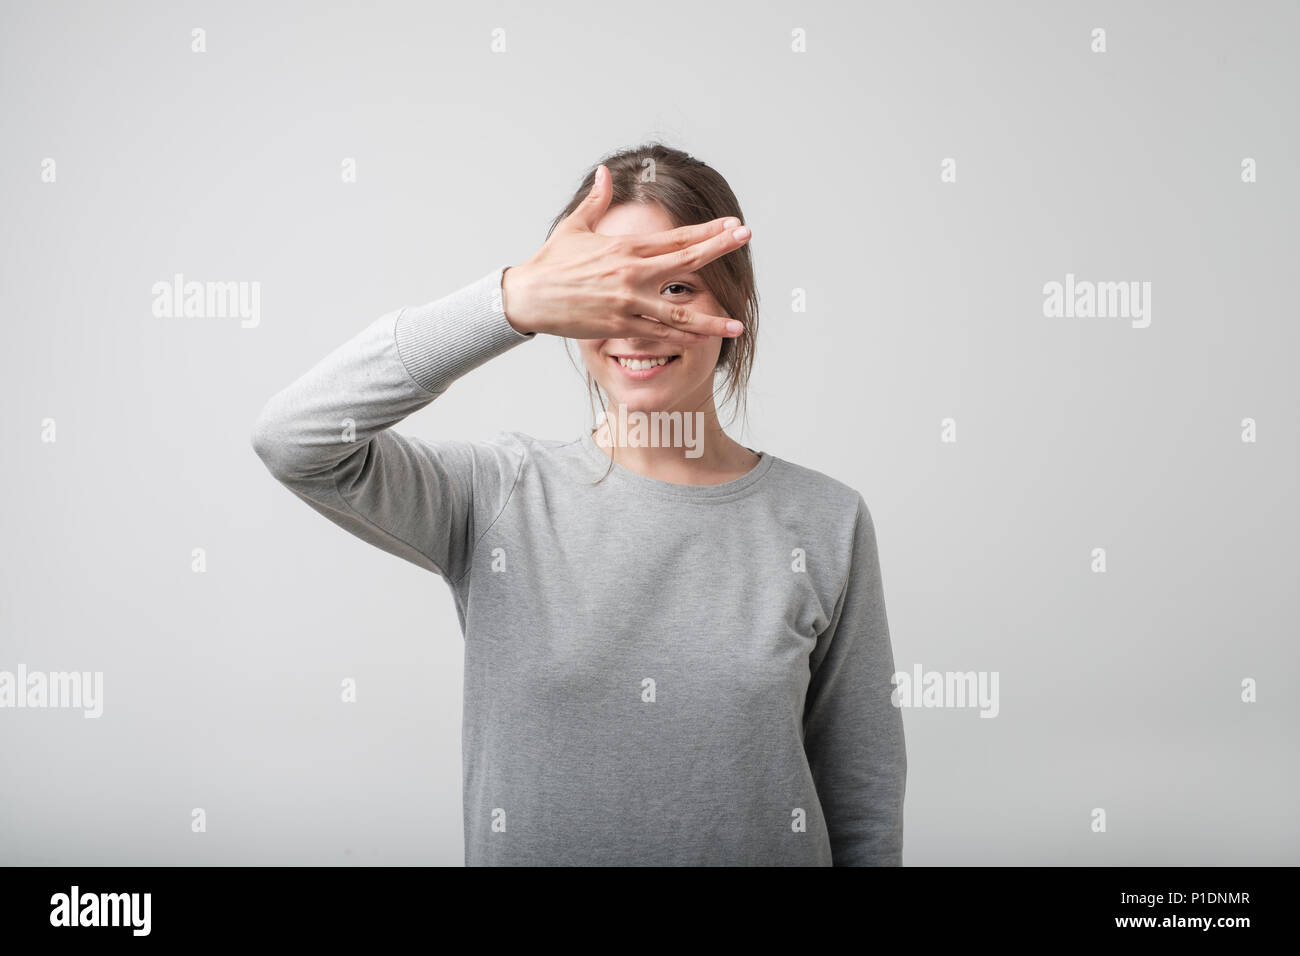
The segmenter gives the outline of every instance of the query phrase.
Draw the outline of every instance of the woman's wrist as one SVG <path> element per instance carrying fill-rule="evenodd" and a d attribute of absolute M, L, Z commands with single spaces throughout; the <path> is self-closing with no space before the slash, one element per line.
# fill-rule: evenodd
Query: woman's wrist
<path fill-rule="evenodd" d="M 518 267 L 508 266 L 502 271 L 501 282 L 501 293 L 502 311 L 511 327 L 521 334 L 528 335 L 533 334 L 537 331 L 530 327 L 521 317 L 521 298 L 518 283 Z M 511 275 L 513 271 L 513 280 Z"/>

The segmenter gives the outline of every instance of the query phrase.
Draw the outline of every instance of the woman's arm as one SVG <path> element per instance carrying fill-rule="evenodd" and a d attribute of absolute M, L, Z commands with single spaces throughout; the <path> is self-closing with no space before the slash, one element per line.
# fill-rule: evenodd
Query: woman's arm
<path fill-rule="evenodd" d="M 874 525 L 864 500 L 860 496 L 849 576 L 827 630 L 821 635 L 809 663 L 812 671 L 804 715 L 805 746 L 828 828 L 834 865 L 902 865 L 903 809 L 907 764 L 901 711 L 892 704 L 894 665 Z"/>
<path fill-rule="evenodd" d="M 657 283 L 675 271 L 697 269 L 748 242 L 749 233 L 728 219 L 643 236 L 610 238 L 592 230 L 613 199 L 608 169 L 600 166 L 587 200 L 557 226 L 539 252 L 517 267 L 505 267 L 434 303 L 386 314 L 268 402 L 253 429 L 252 444 L 275 477 L 328 518 L 374 544 L 456 582 L 466 575 L 480 524 L 485 529 L 504 506 L 521 462 L 520 450 L 505 443 L 428 442 L 391 432 L 391 426 L 431 402 L 460 376 L 539 332 L 573 338 L 643 337 L 676 342 L 741 334 L 740 322 L 708 315 L 661 298 Z"/>
<path fill-rule="evenodd" d="M 399 434 L 390 427 L 434 400 L 462 375 L 534 336 L 517 331 L 507 320 L 501 304 L 501 267 L 462 289 L 425 305 L 386 313 L 267 402 L 251 433 L 253 447 L 274 476 L 313 508 L 362 539 L 455 582 L 467 572 L 476 537 L 476 526 L 503 508 L 520 463 L 518 450 L 502 443 L 432 442 Z"/>

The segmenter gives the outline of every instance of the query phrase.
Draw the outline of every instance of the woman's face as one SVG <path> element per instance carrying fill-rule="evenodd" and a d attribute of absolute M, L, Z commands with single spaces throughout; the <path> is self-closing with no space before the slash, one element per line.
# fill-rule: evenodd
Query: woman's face
<path fill-rule="evenodd" d="M 668 343 L 652 338 L 590 339 L 579 340 L 579 347 L 589 372 L 604 391 L 613 409 L 622 404 L 629 411 L 702 411 L 712 399 L 715 369 L 722 345 L 721 337 L 711 336 L 689 344 Z M 676 227 L 661 206 L 638 203 L 626 203 L 609 208 L 594 230 L 601 235 L 629 235 L 667 231 Z M 698 312 L 718 316 L 727 315 L 696 274 L 685 272 L 664 277 L 656 290 L 668 302 L 687 305 Z M 656 360 L 667 358 L 661 366 Z"/>

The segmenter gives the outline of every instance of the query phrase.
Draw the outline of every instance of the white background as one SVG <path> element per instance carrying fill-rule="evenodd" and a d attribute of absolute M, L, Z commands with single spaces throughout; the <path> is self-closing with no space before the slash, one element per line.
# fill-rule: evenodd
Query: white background
<path fill-rule="evenodd" d="M 0 669 L 104 671 L 104 714 L 0 709 L 0 862 L 43 863 L 461 863 L 460 750 L 461 640 L 449 592 L 437 577 L 350 538 L 273 482 L 248 445 L 252 422 L 268 397 L 383 312 L 433 299 L 533 251 L 584 172 L 606 152 L 657 137 L 696 154 L 728 177 L 751 225 L 763 310 L 746 444 L 830 474 L 863 492 L 876 523 L 897 667 L 1000 673 L 1000 716 L 989 721 L 972 710 L 909 710 L 905 863 L 1300 863 L 1297 787 L 1297 308 L 1296 6 L 1285 3 L 668 3 L 40 3 L 6 3 L 0 16 L 0 272 L 3 278 Z M 584 389 L 557 340 L 546 338 L 493 360 L 401 427 L 426 436 L 485 438 L 502 429 L 573 438 L 586 420 Z M 1070 272 L 1084 280 L 1152 282 L 1152 321 L 1044 318 L 1042 286 Z M 154 318 L 151 286 L 179 272 L 196 281 L 260 281 L 262 320 Z M 1258 703 L 1240 702 L 1242 679 L 1258 680 Z M 339 702 L 342 679 L 357 680 L 357 704 Z M 939 182 L 943 158 L 957 159 L 957 183 Z M 1241 182 L 1242 158 L 1256 158 L 1258 183 Z M 191 53 L 192 28 L 206 29 L 207 53 Z M 1240 441 L 1244 417 L 1258 421 L 1258 442 Z M 194 807 L 207 811 L 207 833 L 190 832 Z M 939 442 L 946 417 L 957 420 L 957 443 Z M 1093 28 L 1107 30 L 1107 53 L 1091 52 Z M 1089 570 L 1095 547 L 1106 548 L 1107 573 Z M 807 53 L 790 51 L 793 29 L 807 30 Z M 1092 809 L 1106 809 L 1107 833 L 1092 833 Z M 806 289 L 808 312 L 791 311 L 793 289 Z M 505 29 L 506 53 L 490 52 L 493 28 Z M 57 442 L 40 441 L 44 418 L 56 419 Z M 57 161 L 57 182 L 41 182 L 43 159 Z M 197 547 L 207 549 L 207 573 L 190 571 Z M 340 181 L 349 156 L 359 181 Z"/>

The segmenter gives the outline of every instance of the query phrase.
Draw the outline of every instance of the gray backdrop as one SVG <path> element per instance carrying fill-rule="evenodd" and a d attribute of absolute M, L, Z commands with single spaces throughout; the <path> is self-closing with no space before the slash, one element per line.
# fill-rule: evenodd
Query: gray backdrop
<path fill-rule="evenodd" d="M 831 474 L 862 491 L 876 519 L 897 668 L 999 674 L 998 717 L 959 707 L 909 709 L 906 863 L 1300 864 L 1297 782 L 1297 305 L 1296 5 L 1288 3 L 651 3 L 29 3 L 6 3 L 0 21 L 0 182 L 4 323 L 0 670 L 103 672 L 103 716 L 66 709 L 0 709 L 0 863 L 461 863 L 460 752 L 461 640 L 450 595 L 439 579 L 347 536 L 273 482 L 249 447 L 250 427 L 264 400 L 383 311 L 433 299 L 534 250 L 583 171 L 606 151 L 657 137 L 696 153 L 728 176 L 752 226 L 763 311 L 746 444 Z M 489 363 L 403 426 L 413 433 L 482 439 L 507 427 L 557 439 L 576 436 L 587 415 L 583 389 L 558 340 L 546 339 Z M 261 283 L 260 320 L 154 316 L 152 285 L 180 273 L 190 280 Z M 1044 315 L 1045 283 L 1079 280 L 1151 282 L 1151 322 Z M 356 680 L 357 702 L 340 701 L 342 680 Z"/>

